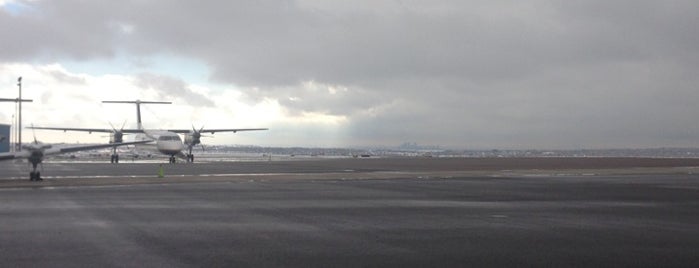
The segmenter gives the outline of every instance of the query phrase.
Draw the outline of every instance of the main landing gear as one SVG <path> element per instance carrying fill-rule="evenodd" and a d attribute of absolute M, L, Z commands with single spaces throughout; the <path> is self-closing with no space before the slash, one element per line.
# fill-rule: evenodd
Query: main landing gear
<path fill-rule="evenodd" d="M 112 154 L 111 156 L 110 163 L 119 163 L 119 155 L 117 154 Z"/>
<path fill-rule="evenodd" d="M 40 175 L 40 172 L 36 172 L 32 171 L 31 173 L 30 171 L 30 181 L 41 181 L 43 180 Z"/>
<path fill-rule="evenodd" d="M 187 162 L 191 162 L 190 163 L 194 162 L 194 156 L 192 152 L 193 146 L 194 145 L 189 145 L 188 148 L 188 154 L 186 154 L 187 160 Z"/>
<path fill-rule="evenodd" d="M 32 170 L 30 173 L 30 181 L 40 181 L 44 180 L 41 178 L 40 172 L 37 171 L 38 162 L 31 162 L 32 166 Z"/>
<path fill-rule="evenodd" d="M 119 163 L 119 155 L 117 154 L 117 150 L 116 146 L 114 147 L 113 148 L 113 154 L 111 156 L 110 163 Z"/>

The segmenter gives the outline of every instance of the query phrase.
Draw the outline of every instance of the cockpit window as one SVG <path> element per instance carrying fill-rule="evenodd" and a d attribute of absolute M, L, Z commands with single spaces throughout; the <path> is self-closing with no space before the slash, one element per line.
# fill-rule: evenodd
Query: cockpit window
<path fill-rule="evenodd" d="M 160 141 L 178 141 L 180 140 L 179 136 L 161 136 L 157 139 Z"/>

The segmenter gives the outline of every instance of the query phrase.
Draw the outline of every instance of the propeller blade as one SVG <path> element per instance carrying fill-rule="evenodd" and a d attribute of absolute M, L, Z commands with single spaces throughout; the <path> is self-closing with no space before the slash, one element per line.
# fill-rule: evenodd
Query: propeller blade
<path fill-rule="evenodd" d="M 31 124 L 32 130 L 32 132 L 34 140 L 34 144 L 38 144 L 38 140 L 37 140 L 34 127 L 33 123 Z"/>
<path fill-rule="evenodd" d="M 204 125 L 202 125 L 202 126 L 198 131 L 192 123 L 192 127 L 193 133 L 201 133 L 203 131 L 204 127 Z"/>

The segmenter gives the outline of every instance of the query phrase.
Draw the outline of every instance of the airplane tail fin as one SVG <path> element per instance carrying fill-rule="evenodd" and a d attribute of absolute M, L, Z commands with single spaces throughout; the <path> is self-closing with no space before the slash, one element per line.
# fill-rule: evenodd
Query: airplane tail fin
<path fill-rule="evenodd" d="M 172 104 L 172 102 L 151 101 L 143 101 L 137 100 L 135 101 L 102 101 L 102 103 L 123 103 L 136 104 L 137 112 L 137 127 L 139 130 L 143 130 L 143 127 L 141 117 L 140 105 L 143 104 Z"/>

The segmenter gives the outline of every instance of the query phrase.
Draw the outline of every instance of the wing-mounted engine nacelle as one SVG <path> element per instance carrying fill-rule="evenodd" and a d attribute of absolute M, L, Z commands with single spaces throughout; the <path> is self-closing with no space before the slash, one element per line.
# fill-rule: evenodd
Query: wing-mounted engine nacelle
<path fill-rule="evenodd" d="M 186 133 L 184 138 L 184 143 L 189 146 L 194 146 L 201 143 L 200 137 L 201 139 L 201 134 L 198 132 L 189 132 L 191 133 Z"/>
<path fill-rule="evenodd" d="M 110 133 L 110 138 L 109 143 L 122 143 L 123 141 L 123 133 L 119 131 L 115 132 Z"/>
<path fill-rule="evenodd" d="M 29 157 L 28 158 L 29 162 L 32 163 L 37 164 L 42 162 L 44 155 L 44 154 L 43 150 L 32 150 Z"/>
<path fill-rule="evenodd" d="M 124 134 L 123 132 L 124 126 L 125 128 L 126 121 L 123 122 L 121 129 L 118 129 L 114 127 L 111 122 L 109 123 L 112 128 L 113 131 L 110 134 L 110 138 L 109 143 L 122 143 Z"/>

